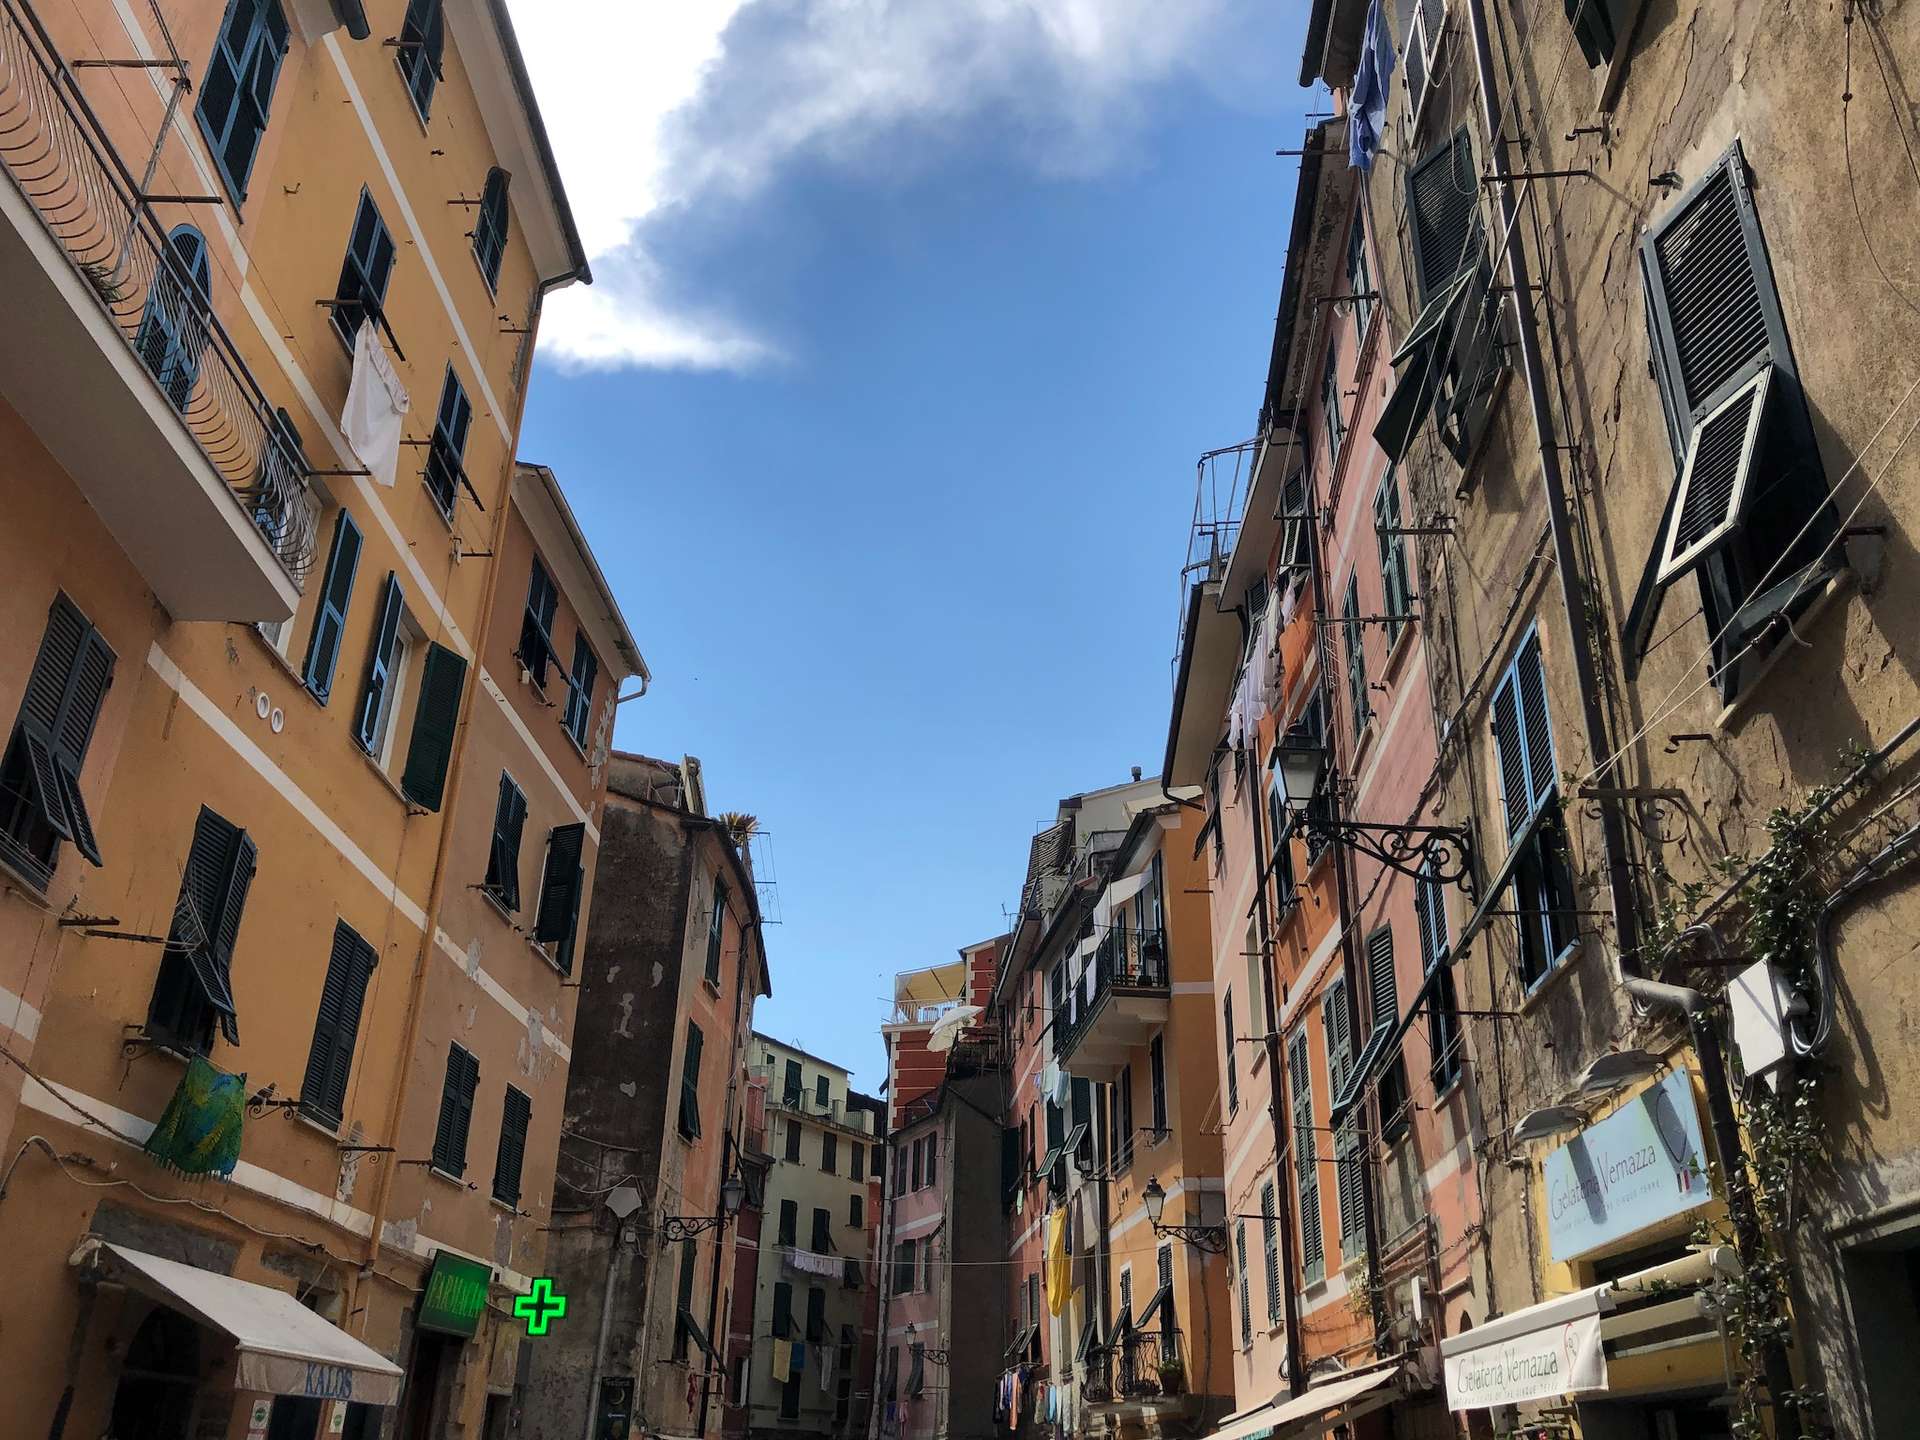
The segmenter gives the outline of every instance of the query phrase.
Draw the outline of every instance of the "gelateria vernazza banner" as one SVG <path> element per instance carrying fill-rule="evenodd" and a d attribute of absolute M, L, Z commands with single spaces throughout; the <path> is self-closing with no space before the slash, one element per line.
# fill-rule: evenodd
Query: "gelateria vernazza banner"
<path fill-rule="evenodd" d="M 1703 1205 L 1712 1198 L 1698 1111 L 1689 1075 L 1676 1070 L 1546 1156 L 1543 1166 L 1551 1256 L 1556 1263 L 1569 1261 Z"/>
<path fill-rule="evenodd" d="M 1558 1398 L 1572 1394 L 1604 1390 L 1608 1383 L 1601 1331 L 1602 1316 L 1613 1308 L 1608 1283 L 1508 1315 L 1443 1341 L 1441 1349 L 1449 1409 L 1463 1411 Z"/>

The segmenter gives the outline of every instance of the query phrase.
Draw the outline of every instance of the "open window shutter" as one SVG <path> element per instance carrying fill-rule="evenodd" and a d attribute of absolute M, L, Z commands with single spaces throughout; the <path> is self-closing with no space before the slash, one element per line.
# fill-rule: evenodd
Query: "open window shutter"
<path fill-rule="evenodd" d="M 1495 694 L 1493 705 L 1493 726 L 1508 836 L 1517 833 L 1530 816 L 1529 791 L 1516 678 L 1511 672 L 1503 680 Z"/>
<path fill-rule="evenodd" d="M 534 934 L 535 940 L 544 943 L 563 941 L 570 933 L 577 914 L 582 873 L 581 858 L 584 845 L 585 825 L 580 823 L 555 827 L 551 832 L 542 881 Z"/>
<path fill-rule="evenodd" d="M 435 644 L 429 646 L 423 669 L 419 704 L 417 709 L 401 788 L 408 798 L 431 812 L 441 809 L 447 772 L 451 759 L 467 668 L 466 662 L 452 651 Z"/>
<path fill-rule="evenodd" d="M 1365 1168 L 1357 1125 L 1350 1122 L 1338 1138 L 1337 1155 L 1338 1184 L 1344 1249 L 1364 1234 Z"/>
<path fill-rule="evenodd" d="M 228 1043 L 237 1045 L 239 1041 L 236 1016 L 231 996 L 231 966 L 239 929 L 257 862 L 257 847 L 245 831 L 239 831 L 230 849 L 218 920 L 212 939 L 211 964 L 219 978 L 220 990 L 226 998 L 226 1007 L 220 1010 L 220 1026 Z"/>
<path fill-rule="evenodd" d="M 97 718 L 112 680 L 115 655 L 98 632 L 89 627 L 81 642 L 54 735 L 54 758 L 60 792 L 60 801 L 75 847 L 93 866 L 104 863 L 78 782 Z"/>
<path fill-rule="evenodd" d="M 89 862 L 97 866 L 103 862 L 78 782 L 98 715 L 111 681 L 115 656 L 102 637 L 63 594 L 56 597 L 30 675 L 19 718 L 20 734 L 27 760 L 26 780 L 50 829 L 75 845 Z"/>
<path fill-rule="evenodd" d="M 309 691 L 324 705 L 329 698 L 344 634 L 344 629 L 362 547 L 361 531 L 344 507 L 340 512 L 325 577 L 319 594 L 317 611 L 303 676 Z"/>
<path fill-rule="evenodd" d="M 493 1191 L 495 1197 L 508 1204 L 517 1204 L 521 1194 L 525 1150 L 532 1103 L 526 1094 L 510 1085 L 506 1089 L 503 1105 L 502 1127 L 497 1151 Z"/>
<path fill-rule="evenodd" d="M 343 922 L 338 922 L 316 1019 L 314 1035 L 301 1092 L 302 1109 L 331 1124 L 340 1124 L 367 986 L 377 961 L 377 951 Z"/>
<path fill-rule="evenodd" d="M 1423 304 L 1444 290 L 1478 254 L 1477 242 L 1479 181 L 1468 131 L 1463 127 L 1412 167 L 1407 176 L 1407 207 L 1419 289 Z"/>
<path fill-rule="evenodd" d="M 254 846 L 242 830 L 204 805 L 196 818 L 195 830 L 184 868 L 180 905 L 168 942 L 185 955 L 195 981 L 209 1006 L 219 1015 L 222 1029 L 230 1043 L 238 1043 L 230 978 L 230 959 L 255 860 Z"/>
<path fill-rule="evenodd" d="M 1281 1314 L 1279 1254 L 1277 1240 L 1277 1218 L 1275 1186 L 1271 1180 L 1263 1184 L 1260 1195 L 1263 1256 L 1269 1322 L 1277 1321 Z"/>
<path fill-rule="evenodd" d="M 1764 365 L 1691 428 L 1673 501 L 1668 509 L 1654 583 L 1664 585 L 1683 575 L 1731 534 L 1741 515 L 1746 491 L 1753 478 L 1753 461 L 1772 392 L 1772 367 Z"/>
<path fill-rule="evenodd" d="M 393 681 L 391 671 L 394 649 L 404 608 L 403 593 L 395 573 L 390 572 L 383 588 L 380 608 L 369 656 L 368 670 L 356 723 L 356 738 L 362 749 L 371 754 L 375 747 L 380 718 L 386 694 Z"/>
<path fill-rule="evenodd" d="M 571 894 L 571 901 L 565 934 L 558 943 L 555 953 L 556 960 L 563 973 L 570 976 L 572 972 L 574 951 L 578 936 L 579 914 L 584 888 L 584 866 L 576 866 L 575 877 Z"/>
<path fill-rule="evenodd" d="M 1539 637 L 1535 630 L 1522 646 L 1515 668 L 1521 717 L 1525 731 L 1525 749 L 1531 804 L 1537 807 L 1556 783 L 1551 727 L 1545 692 Z"/>
<path fill-rule="evenodd" d="M 474 1100 L 479 1076 L 478 1059 L 471 1053 L 456 1047 L 455 1053 L 459 1061 L 459 1070 L 456 1078 L 453 1137 L 455 1154 L 459 1163 L 455 1173 L 464 1173 Z"/>
<path fill-rule="evenodd" d="M 1374 1031 L 1397 1024 L 1398 1004 L 1393 959 L 1393 939 L 1391 930 L 1384 928 L 1373 933 L 1368 939 L 1368 961 L 1372 1006 L 1371 1024 Z"/>

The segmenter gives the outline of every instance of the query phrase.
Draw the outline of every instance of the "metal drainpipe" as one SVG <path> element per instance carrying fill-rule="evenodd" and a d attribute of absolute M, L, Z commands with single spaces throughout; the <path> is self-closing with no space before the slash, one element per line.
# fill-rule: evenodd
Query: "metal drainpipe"
<path fill-rule="evenodd" d="M 1257 882 L 1255 896 L 1261 936 L 1261 959 L 1264 969 L 1264 1042 L 1269 1068 L 1269 1113 L 1275 1143 L 1277 1167 L 1283 1175 L 1288 1143 L 1284 1106 L 1287 1078 L 1278 1044 L 1278 1016 L 1275 998 L 1273 953 L 1277 940 L 1268 905 L 1265 872 L 1267 854 L 1256 756 L 1252 767 L 1255 793 L 1251 811 Z M 1276 1194 L 1282 1257 L 1281 1294 L 1289 1392 L 1296 1397 L 1306 1389 L 1294 1280 L 1294 1249 L 1289 1196 Z M 1241 611 L 1243 630 L 1247 628 L 1247 616 Z"/>
<path fill-rule="evenodd" d="M 598 1415 L 598 1391 L 603 1379 L 612 1318 L 615 1306 L 615 1294 L 620 1260 L 630 1221 L 617 1216 L 610 1248 L 595 1349 L 584 1411 L 583 1440 L 595 1440 Z M 636 1380 L 636 1402 L 638 1397 Z"/>
<path fill-rule="evenodd" d="M 1627 975 L 1620 983 L 1636 1000 L 1678 1008 L 1687 1016 L 1706 1094 L 1716 1152 L 1727 1187 L 1727 1201 L 1735 1232 L 1736 1252 L 1745 1271 L 1751 1274 L 1763 1258 L 1763 1242 L 1738 1122 L 1734 1112 L 1724 1054 L 1710 1004 L 1699 991 Z M 1805 1433 L 1784 1342 L 1776 1332 L 1762 1346 L 1762 1366 L 1774 1419 L 1774 1433 L 1782 1437 L 1802 1437 Z M 1682 935 L 1702 934 L 1713 937 L 1709 928 L 1698 924 Z"/>
<path fill-rule="evenodd" d="M 1594 657 L 1595 631 L 1583 588 L 1552 419 L 1543 363 L 1536 334 L 1530 270 L 1517 234 L 1518 208 L 1503 149 L 1484 0 L 1467 0 L 1466 8 L 1473 48 L 1482 114 L 1488 137 L 1488 164 L 1494 179 L 1504 232 L 1509 235 L 1505 259 L 1521 357 L 1561 591 L 1569 627 L 1574 671 L 1588 750 L 1597 762 L 1608 754 L 1606 718 L 1601 706 Z M 1624 826 L 1617 804 L 1602 803 L 1600 813 L 1612 912 L 1618 942 L 1617 967 L 1624 974 L 1637 969 L 1638 928 Z"/>

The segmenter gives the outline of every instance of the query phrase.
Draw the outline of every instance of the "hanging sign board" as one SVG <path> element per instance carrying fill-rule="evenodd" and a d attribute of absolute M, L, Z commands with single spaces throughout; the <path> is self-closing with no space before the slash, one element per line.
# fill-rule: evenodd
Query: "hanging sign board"
<path fill-rule="evenodd" d="M 481 1315 L 486 1307 L 492 1276 L 491 1267 L 440 1249 L 436 1254 L 419 1307 L 416 1324 L 419 1329 L 462 1337 L 471 1337 L 476 1333 Z"/>
<path fill-rule="evenodd" d="M 1601 1315 L 1597 1310 L 1451 1354 L 1442 1354 L 1449 1409 L 1462 1411 L 1560 1398 L 1578 1392 L 1606 1390 L 1608 1381 L 1601 1336 Z M 1472 1338 L 1471 1332 L 1455 1339 L 1462 1341 Z"/>
<path fill-rule="evenodd" d="M 1688 1073 L 1676 1070 L 1546 1157 L 1543 1165 L 1551 1257 L 1556 1262 L 1567 1262 L 1705 1204 L 1713 1198 L 1697 1106 Z"/>

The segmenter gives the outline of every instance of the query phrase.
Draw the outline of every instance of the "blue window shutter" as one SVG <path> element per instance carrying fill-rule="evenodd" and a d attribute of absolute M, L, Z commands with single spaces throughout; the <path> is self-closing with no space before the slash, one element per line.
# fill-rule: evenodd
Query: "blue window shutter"
<path fill-rule="evenodd" d="M 356 724 L 356 738 L 361 748 L 370 755 L 374 752 L 382 708 L 393 681 L 391 671 L 394 650 L 404 606 L 403 594 L 396 575 L 390 572 L 383 590 L 381 605 L 369 657 L 367 677 L 363 686 Z"/>
<path fill-rule="evenodd" d="M 363 542 L 361 532 L 348 511 L 341 509 L 325 576 L 318 598 L 318 606 L 304 670 L 305 684 L 323 706 L 329 700 L 344 633 L 345 625 Z"/>
<path fill-rule="evenodd" d="M 488 172 L 472 238 L 475 255 L 490 290 L 496 290 L 509 234 L 508 188 L 510 177 L 505 170 L 496 167 Z"/>
<path fill-rule="evenodd" d="M 1496 690 L 1493 703 L 1493 728 L 1505 815 L 1507 835 L 1511 836 L 1518 832 L 1530 816 L 1529 789 L 1520 707 L 1515 677 L 1510 670 Z"/>
<path fill-rule="evenodd" d="M 169 233 L 163 266 L 158 270 L 149 291 L 140 326 L 134 340 L 135 349 L 173 407 L 184 413 L 190 404 L 209 334 L 211 275 L 205 240 L 194 227 L 181 225 Z"/>
<path fill-rule="evenodd" d="M 527 810 L 525 796 L 511 777 L 503 773 L 501 777 L 485 885 L 506 909 L 517 912 L 520 904 L 519 883 L 520 846 Z"/>
<path fill-rule="evenodd" d="M 1479 252 L 1479 182 L 1469 133 L 1464 126 L 1407 170 L 1407 213 L 1420 295 L 1423 304 L 1444 290 Z"/>
<path fill-rule="evenodd" d="M 1531 803 L 1536 808 L 1556 785 L 1553 745 L 1538 632 L 1536 628 L 1523 643 L 1515 667 L 1520 713 L 1525 733 L 1526 761 Z"/>
<path fill-rule="evenodd" d="M 362 189 L 337 287 L 332 319 L 343 342 L 351 349 L 362 322 L 370 316 L 382 316 L 396 256 L 396 245 L 368 189 Z"/>
<path fill-rule="evenodd" d="M 232 0 L 208 61 L 196 109 L 196 118 L 215 160 L 236 200 L 243 202 L 261 138 L 267 126 L 277 79 L 289 43 L 289 29 L 280 0 Z"/>
<path fill-rule="evenodd" d="M 408 798 L 431 812 L 440 810 L 465 686 L 467 664 L 457 653 L 435 644 L 429 646 L 422 673 L 421 694 L 415 717 L 407 763 L 402 780 L 402 789 Z"/>
<path fill-rule="evenodd" d="M 470 402 L 450 362 L 444 376 L 442 394 L 430 443 L 425 480 L 444 514 L 451 515 L 463 475 L 463 465 L 471 419 Z"/>
<path fill-rule="evenodd" d="M 444 16 L 441 0 L 410 0 L 403 20 L 397 57 L 405 84 L 423 121 L 430 117 L 435 88 L 442 75 L 444 47 Z"/>

